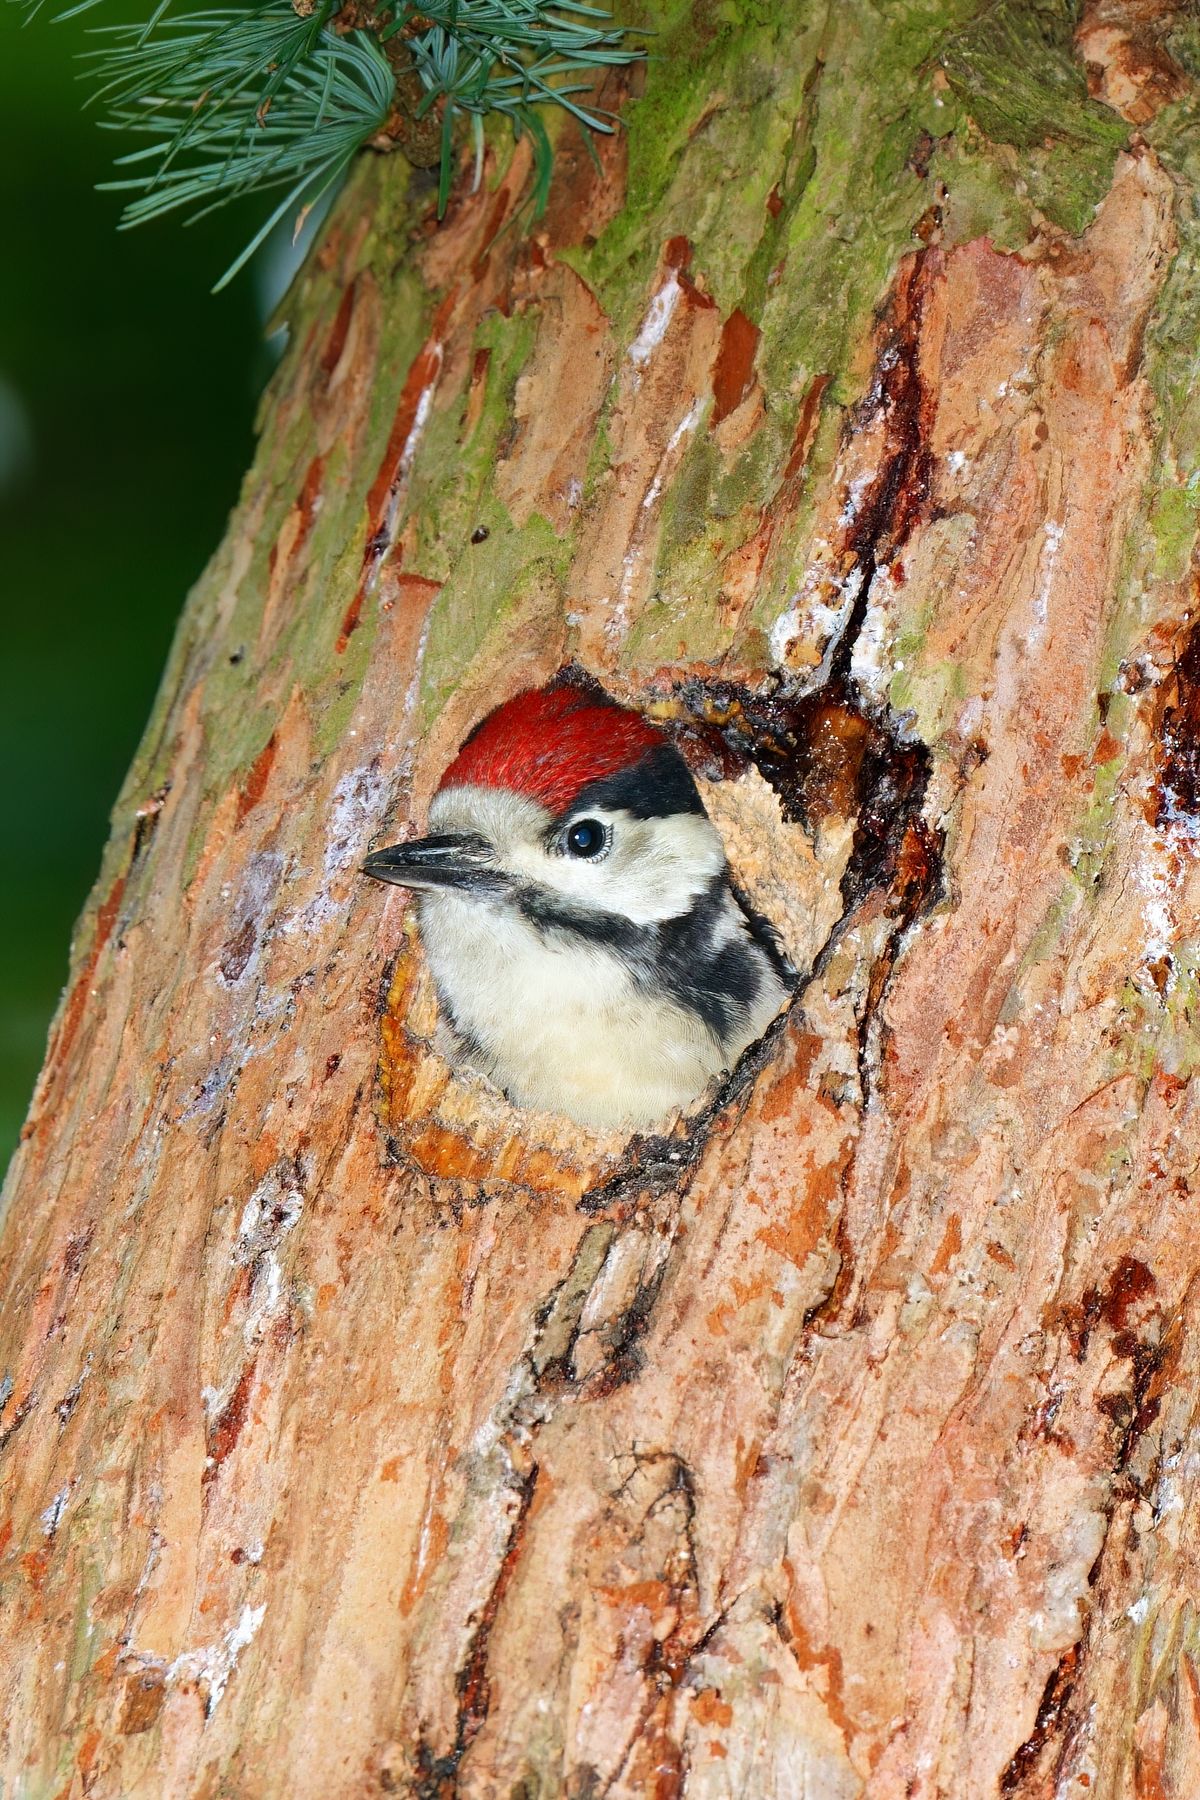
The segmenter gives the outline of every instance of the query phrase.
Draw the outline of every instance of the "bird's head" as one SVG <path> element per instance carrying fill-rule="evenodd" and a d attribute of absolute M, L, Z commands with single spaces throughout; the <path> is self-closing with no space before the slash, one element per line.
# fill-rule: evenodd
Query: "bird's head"
<path fill-rule="evenodd" d="M 637 926 L 679 918 L 726 868 L 724 849 L 683 759 L 654 726 L 632 710 L 565 685 L 518 693 L 477 725 L 443 775 L 429 810 L 429 836 L 373 852 L 363 864 L 366 874 L 431 895 L 444 892 L 494 905 L 513 905 L 551 921 L 615 915 Z"/>

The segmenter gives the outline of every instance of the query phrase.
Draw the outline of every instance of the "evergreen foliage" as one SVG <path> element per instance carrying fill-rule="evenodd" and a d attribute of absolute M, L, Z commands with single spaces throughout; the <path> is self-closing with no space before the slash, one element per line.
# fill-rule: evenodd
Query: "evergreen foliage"
<path fill-rule="evenodd" d="M 579 99 L 603 67 L 630 63 L 641 55 L 606 12 L 577 0 L 433 0 L 419 7 L 407 0 L 375 7 L 352 0 L 269 0 L 171 15 L 170 0 L 161 0 L 148 22 L 100 29 L 101 46 L 87 57 L 104 126 L 148 140 L 117 159 L 120 178 L 101 185 L 130 195 L 120 222 L 126 228 L 182 207 L 194 218 L 244 193 L 283 188 L 283 197 L 217 284 L 219 289 L 239 270 L 279 219 L 295 211 L 298 223 L 365 144 L 406 149 L 414 160 L 439 164 L 439 213 L 445 210 L 454 167 L 456 122 L 469 120 L 480 166 L 485 118 L 498 113 L 532 138 L 536 169 L 535 206 L 544 207 L 552 169 L 552 141 L 536 109 L 541 102 L 560 106 L 588 130 L 611 131 L 610 116 Z M 81 0 L 56 17 L 66 19 L 100 2 Z M 43 0 L 20 0 L 33 15 Z"/>

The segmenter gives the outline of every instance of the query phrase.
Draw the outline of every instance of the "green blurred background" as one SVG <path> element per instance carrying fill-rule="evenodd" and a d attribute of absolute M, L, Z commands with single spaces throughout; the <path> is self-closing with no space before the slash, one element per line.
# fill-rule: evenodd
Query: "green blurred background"
<path fill-rule="evenodd" d="M 118 198 L 93 191 L 120 145 L 83 112 L 77 55 L 101 14 L 54 25 L 54 0 L 28 25 L 12 0 L 0 0 L 0 260 L 0 595 L 4 648 L 0 661 L 0 1167 L 5 1166 L 27 1107 L 54 1006 L 66 978 L 70 931 L 97 871 L 110 809 L 147 717 L 184 595 L 217 543 L 250 456 L 253 407 L 274 359 L 262 323 L 286 276 L 287 245 L 278 243 L 219 297 L 209 291 L 262 213 L 225 211 L 188 230 L 173 220 L 117 234 Z M 105 4 L 105 18 L 132 16 Z"/>

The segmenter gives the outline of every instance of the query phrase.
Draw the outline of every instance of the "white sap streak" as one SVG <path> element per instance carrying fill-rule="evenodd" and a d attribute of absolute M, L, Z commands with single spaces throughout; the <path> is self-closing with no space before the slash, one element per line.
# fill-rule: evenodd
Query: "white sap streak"
<path fill-rule="evenodd" d="M 432 625 L 433 605 L 427 607 L 419 636 L 414 658 L 413 673 L 405 695 L 402 712 L 404 720 L 410 719 L 414 713 L 419 695 L 424 663 Z"/>
<path fill-rule="evenodd" d="M 338 893 L 339 879 L 355 871 L 365 855 L 370 840 L 380 828 L 387 798 L 387 787 L 380 757 L 376 756 L 344 773 L 334 788 L 323 864 L 324 878 L 319 890 L 303 908 L 284 915 L 277 927 L 283 937 L 314 936 L 344 926 L 344 904 Z"/>
<path fill-rule="evenodd" d="M 1132 872 L 1140 896 L 1144 933 L 1144 961 L 1153 962 L 1169 954 L 1177 930 L 1170 903 L 1174 884 L 1168 855 L 1161 839 L 1155 839 L 1145 856 L 1139 858 Z"/>
<path fill-rule="evenodd" d="M 44 1536 L 49 1540 L 53 1540 L 68 1503 L 70 1488 L 69 1484 L 60 1490 L 40 1516 Z"/>
<path fill-rule="evenodd" d="M 1046 522 L 1044 529 L 1044 541 L 1040 564 L 1041 583 L 1034 601 L 1034 628 L 1028 640 L 1031 647 L 1038 648 L 1044 641 L 1048 615 L 1050 589 L 1065 528 L 1064 522 Z"/>
<path fill-rule="evenodd" d="M 285 1183 L 277 1169 L 272 1169 L 262 1180 L 245 1203 L 232 1253 L 234 1264 L 250 1265 L 266 1250 L 277 1246 L 282 1237 L 292 1230 L 302 1214 L 304 1201 L 300 1188 L 293 1183 Z"/>
<path fill-rule="evenodd" d="M 641 326 L 627 353 L 629 359 L 639 370 L 645 367 L 653 353 L 665 336 L 682 292 L 676 271 L 672 269 L 667 280 L 652 298 Z"/>
<path fill-rule="evenodd" d="M 436 387 L 441 371 L 443 356 L 442 345 L 435 347 L 434 370 L 429 381 L 421 391 L 413 423 L 401 452 L 399 471 L 401 477 L 406 477 L 410 471 L 418 445 L 426 427 Z"/>
<path fill-rule="evenodd" d="M 326 885 L 361 862 L 370 838 L 377 829 L 386 799 L 386 786 L 379 757 L 373 757 L 367 762 L 346 772 L 338 781 L 334 789 L 324 866 Z"/>
<path fill-rule="evenodd" d="M 170 1665 L 167 1672 L 167 1681 L 193 1680 L 206 1689 L 205 1718 L 212 1717 L 237 1666 L 240 1655 L 253 1640 L 261 1626 L 266 1610 L 265 1603 L 255 1608 L 245 1605 L 236 1624 L 227 1631 L 218 1643 L 200 1650 L 183 1652 Z"/>
<path fill-rule="evenodd" d="M 613 642 L 624 633 L 628 623 L 629 610 L 638 564 L 644 549 L 645 520 L 659 498 L 675 453 L 683 439 L 692 433 L 703 414 L 705 403 L 703 399 L 696 399 L 673 431 L 659 459 L 655 474 L 642 500 L 638 519 L 631 542 L 622 559 L 622 572 L 617 601 L 605 626 L 605 635 Z"/>
<path fill-rule="evenodd" d="M 863 571 L 856 567 L 843 576 L 836 576 L 829 567 L 818 564 L 807 571 L 786 612 L 776 620 L 769 633 L 769 642 L 774 662 L 786 663 L 790 647 L 798 639 L 803 638 L 816 644 L 831 640 L 842 625 L 862 586 Z"/>
<path fill-rule="evenodd" d="M 238 1229 L 238 1242 L 233 1254 L 235 1262 L 243 1260 L 245 1247 L 256 1231 L 261 1209 L 259 1198 L 255 1193 L 246 1203 Z"/>
<path fill-rule="evenodd" d="M 861 510 L 863 499 L 874 478 L 870 472 L 865 472 L 853 478 L 848 485 L 847 496 L 839 517 L 839 522 L 844 528 L 853 524 Z"/>
<path fill-rule="evenodd" d="M 248 1349 L 261 1339 L 271 1321 L 279 1311 L 283 1287 L 282 1269 L 274 1252 L 269 1250 L 255 1264 L 249 1304 L 243 1330 L 244 1341 Z"/>
<path fill-rule="evenodd" d="M 413 462 L 430 415 L 435 392 L 443 368 L 444 350 L 442 343 L 436 341 L 431 350 L 432 370 L 429 378 L 419 394 L 412 424 L 402 447 L 396 475 L 391 485 L 381 531 L 382 541 L 373 550 L 373 565 L 367 587 L 368 593 L 374 593 L 383 561 L 394 540 Z"/>
<path fill-rule="evenodd" d="M 886 570 L 880 570 L 876 576 L 861 628 L 854 643 L 851 660 L 851 675 L 854 680 L 880 698 L 885 696 L 892 669 L 885 663 L 890 647 L 888 603 L 894 591 Z"/>
<path fill-rule="evenodd" d="M 643 511 L 650 509 L 656 502 L 661 492 L 667 466 L 671 456 L 685 436 L 693 432 L 704 410 L 704 402 L 697 398 L 676 427 L 668 441 L 651 484 L 642 502 Z"/>

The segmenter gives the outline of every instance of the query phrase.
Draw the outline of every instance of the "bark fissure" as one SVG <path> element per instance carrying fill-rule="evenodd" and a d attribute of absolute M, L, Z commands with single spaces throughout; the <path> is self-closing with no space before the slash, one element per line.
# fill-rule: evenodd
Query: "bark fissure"
<path fill-rule="evenodd" d="M 437 1756 L 424 1742 L 417 1745 L 416 1762 L 421 1780 L 416 1792 L 419 1800 L 457 1800 L 459 1769 L 463 1759 L 489 1712 L 491 1691 L 488 1673 L 489 1646 L 492 1630 L 521 1553 L 528 1517 L 534 1500 L 539 1472 L 536 1462 L 516 1489 L 517 1507 L 510 1534 L 494 1580 L 477 1618 L 467 1657 L 454 1678 L 457 1701 L 454 1742 L 448 1752 Z"/>
<path fill-rule="evenodd" d="M 1033 1731 L 1013 1755 L 1000 1776 L 1000 1792 L 1005 1795 L 1016 1794 L 1026 1785 L 1053 1746 L 1055 1738 L 1065 1731 L 1067 1723 L 1066 1715 L 1075 1686 L 1081 1651 L 1077 1644 L 1064 1652 L 1047 1680 L 1038 1709 Z"/>

